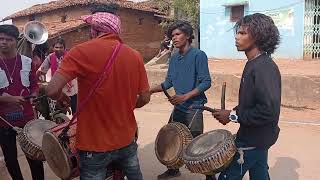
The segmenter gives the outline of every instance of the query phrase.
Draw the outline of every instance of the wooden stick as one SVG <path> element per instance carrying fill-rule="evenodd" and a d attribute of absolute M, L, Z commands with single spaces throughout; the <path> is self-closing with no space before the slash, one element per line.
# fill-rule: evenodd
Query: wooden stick
<path fill-rule="evenodd" d="M 225 102 L 226 88 L 226 82 L 223 82 L 222 88 L 221 99 L 221 109 L 224 110 L 225 108 Z"/>
<path fill-rule="evenodd" d="M 167 91 L 166 89 L 165 91 L 165 88 L 163 84 L 161 84 L 161 87 L 164 93 L 168 99 L 171 99 L 171 97 Z"/>
<path fill-rule="evenodd" d="M 4 122 L 9 126 L 12 128 L 14 128 L 14 126 L 12 125 L 1 116 L 0 115 L 0 119 Z"/>
<path fill-rule="evenodd" d="M 192 106 L 188 108 L 191 109 L 196 109 L 205 110 L 209 112 L 213 113 L 217 112 L 216 109 L 205 106 L 195 105 Z"/>

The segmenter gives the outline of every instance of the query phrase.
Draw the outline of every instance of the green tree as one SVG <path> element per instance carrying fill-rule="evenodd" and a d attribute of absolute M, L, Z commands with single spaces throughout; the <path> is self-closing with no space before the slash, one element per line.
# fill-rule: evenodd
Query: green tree
<path fill-rule="evenodd" d="M 165 21 L 163 25 L 166 26 L 170 21 L 180 19 L 189 21 L 193 26 L 196 30 L 197 29 L 199 28 L 199 24 L 200 4 L 200 0 L 155 0 L 158 4 L 161 10 L 169 12 L 171 16 L 173 12 L 173 16 L 169 20 Z"/>

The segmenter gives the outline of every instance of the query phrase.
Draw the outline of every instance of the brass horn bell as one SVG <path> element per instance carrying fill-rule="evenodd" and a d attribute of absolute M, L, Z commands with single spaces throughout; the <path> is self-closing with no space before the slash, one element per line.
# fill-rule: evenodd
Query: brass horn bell
<path fill-rule="evenodd" d="M 30 42 L 34 44 L 42 44 L 46 42 L 48 38 L 48 32 L 44 25 L 41 23 L 37 21 L 29 21 L 24 27 L 24 35 L 26 39 Z"/>

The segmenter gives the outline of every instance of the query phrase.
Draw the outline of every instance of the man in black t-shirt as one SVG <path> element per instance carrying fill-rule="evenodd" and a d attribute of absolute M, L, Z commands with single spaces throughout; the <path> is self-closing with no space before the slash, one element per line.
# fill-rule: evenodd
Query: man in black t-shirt
<path fill-rule="evenodd" d="M 240 127 L 237 133 L 236 140 L 236 144 L 238 151 L 235 156 L 229 167 L 219 175 L 219 180 L 242 180 L 244 174 L 249 170 L 250 180 L 269 180 L 268 165 L 268 149 L 277 141 L 280 130 L 278 124 L 280 112 L 281 98 L 281 76 L 278 67 L 272 59 L 271 55 L 277 47 L 280 41 L 279 32 L 272 19 L 264 14 L 257 13 L 246 16 L 238 21 L 234 27 L 236 34 L 235 40 L 238 51 L 244 51 L 248 60 L 244 69 L 241 81 L 239 93 L 239 105 L 232 110 L 222 110 L 212 114 L 219 122 L 225 125 L 231 122 L 239 123 Z"/>

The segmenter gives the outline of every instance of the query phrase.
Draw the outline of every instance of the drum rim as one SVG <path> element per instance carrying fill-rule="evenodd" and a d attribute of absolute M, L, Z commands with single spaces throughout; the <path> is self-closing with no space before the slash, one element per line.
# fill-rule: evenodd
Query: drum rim
<path fill-rule="evenodd" d="M 23 131 L 23 136 L 27 137 L 25 138 L 29 140 L 28 136 L 27 135 L 29 131 L 27 131 L 29 127 L 33 124 L 41 121 L 43 122 L 47 122 L 54 123 L 51 125 L 53 126 L 47 129 L 48 130 L 58 125 L 54 122 L 49 120 L 41 119 L 35 119 L 30 121 L 24 126 Z M 37 144 L 32 141 L 30 141 L 31 143 L 39 149 L 41 150 L 42 148 L 42 144 L 41 142 L 41 146 Z M 44 132 L 43 136 L 45 134 Z"/>
<path fill-rule="evenodd" d="M 53 127 L 57 124 L 53 122 L 48 120 L 42 119 L 34 119 L 30 121 L 25 125 L 20 133 L 18 133 L 17 138 L 22 151 L 24 152 L 27 157 L 33 160 L 45 161 L 45 157 L 42 150 L 42 143 L 41 146 L 33 141 L 32 140 L 28 135 L 30 131 L 29 132 L 29 127 L 33 124 L 34 124 L 40 121 L 45 122 L 43 121 L 53 123 L 51 127 L 46 130 L 48 130 Z M 26 148 L 28 147 L 32 146 L 31 147 L 33 148 Z M 32 149 L 35 149 L 35 151 L 30 150 Z M 44 131 L 43 135 L 45 133 Z"/>
<path fill-rule="evenodd" d="M 159 135 L 162 130 L 163 132 L 163 129 L 169 126 L 170 127 L 175 126 L 171 124 L 173 123 L 168 123 L 170 124 L 167 124 L 160 129 L 156 138 L 155 145 L 155 149 L 156 155 L 159 161 L 164 164 L 167 165 L 165 164 L 170 164 L 170 162 L 174 162 L 177 161 L 178 158 L 170 158 L 170 160 L 164 160 L 159 157 L 161 157 L 158 151 L 157 144 L 158 146 L 159 137 L 160 139 Z M 179 146 L 181 147 L 182 146 L 182 142 L 183 141 L 179 142 Z M 177 154 L 181 154 L 181 151 L 183 150 L 179 150 Z M 181 140 L 180 134 L 179 137 Z M 179 132 L 176 133 L 179 134 Z"/>
<path fill-rule="evenodd" d="M 21 133 L 17 135 L 17 138 L 21 149 L 29 159 L 43 161 L 45 161 L 45 158 L 42 149 L 37 145 L 28 140 L 28 139 L 25 133 L 23 132 L 21 132 Z M 30 152 L 32 148 L 26 148 L 27 146 L 30 147 L 30 146 L 34 148 L 32 149 L 36 149 L 36 151 Z"/>
<path fill-rule="evenodd" d="M 223 129 L 214 129 L 216 130 L 209 131 L 198 136 L 191 141 L 184 150 L 183 153 L 183 159 L 189 161 L 194 161 L 196 157 L 197 158 L 201 158 L 203 159 L 211 157 L 213 153 L 206 153 L 198 154 L 198 156 L 197 156 L 190 154 L 190 152 L 193 153 L 190 150 L 192 144 L 197 141 L 203 137 L 208 135 L 209 134 L 213 132 L 221 132 L 226 135 L 228 136 L 225 140 L 229 143 L 224 143 L 219 145 L 219 147 L 220 147 L 226 144 L 235 144 L 234 142 L 230 142 L 230 140 L 233 140 L 233 136 L 231 132 L 227 130 Z"/>
<path fill-rule="evenodd" d="M 160 129 L 156 138 L 155 145 L 155 152 L 158 160 L 164 165 L 168 167 L 174 167 L 177 165 L 179 165 L 179 167 L 183 166 L 183 158 L 182 160 L 183 152 L 184 148 L 190 143 L 192 139 L 192 135 L 189 129 L 183 123 L 177 122 L 171 122 L 165 125 Z M 178 125 L 178 128 L 185 130 L 183 135 L 178 131 L 177 133 L 182 141 L 185 138 L 187 141 L 188 142 L 180 141 L 179 144 L 181 148 L 178 153 L 178 156 L 174 158 L 171 159 L 173 160 L 166 161 L 161 159 L 157 148 L 159 146 L 157 146 L 160 136 L 159 138 L 159 134 L 166 126 L 177 127 Z M 181 138 L 181 136 L 185 136 L 184 138 Z M 190 137 L 190 141 L 189 139 Z"/>
<path fill-rule="evenodd" d="M 70 162 L 68 157 L 67 157 L 66 153 L 61 153 L 64 155 L 62 155 L 64 162 L 59 162 L 59 165 L 63 164 L 62 163 L 66 165 L 66 173 L 56 172 L 61 168 L 57 168 L 57 166 L 52 167 L 54 163 L 52 163 L 51 158 L 47 158 L 47 156 L 48 156 L 51 157 L 48 155 L 47 155 L 47 151 L 43 148 L 43 153 L 46 158 L 47 163 L 51 169 L 59 178 L 66 179 L 70 178 L 71 174 L 72 176 L 72 171 L 70 165 L 71 162 Z M 54 134 L 50 132 L 46 132 L 43 136 L 43 145 L 44 143 L 46 138 L 49 137 L 50 137 L 50 139 L 56 142 L 57 148 L 58 149 L 62 152 L 65 152 L 64 148 L 62 147 L 57 138 Z"/>
<path fill-rule="evenodd" d="M 228 134 L 228 137 L 225 139 L 226 141 L 220 145 L 217 151 L 215 151 L 216 153 L 207 153 L 199 154 L 199 156 L 191 156 L 187 153 L 188 147 L 184 149 L 183 156 L 184 162 L 186 165 L 187 169 L 194 173 L 198 173 L 207 174 L 211 172 L 220 172 L 219 169 L 223 168 L 226 164 L 232 160 L 237 150 L 236 149 L 234 138 L 231 132 L 227 130 L 223 129 L 217 129 L 205 133 L 192 140 L 192 141 L 188 146 L 192 144 L 193 141 L 197 141 L 197 140 L 213 131 L 218 131 Z M 219 162 L 221 159 L 217 162 L 212 159 L 213 158 L 217 156 L 217 153 L 219 154 L 223 154 L 226 160 L 223 164 Z M 222 151 L 222 149 L 228 148 L 226 151 Z M 208 168 L 215 168 L 212 170 L 208 170 Z"/>

